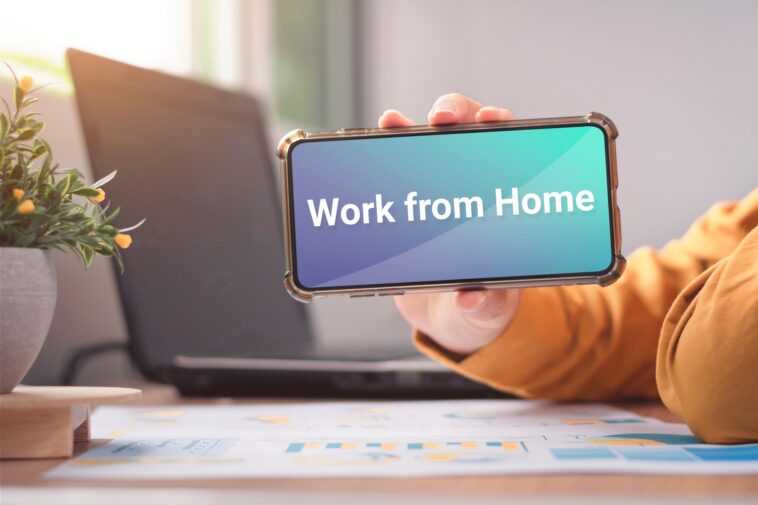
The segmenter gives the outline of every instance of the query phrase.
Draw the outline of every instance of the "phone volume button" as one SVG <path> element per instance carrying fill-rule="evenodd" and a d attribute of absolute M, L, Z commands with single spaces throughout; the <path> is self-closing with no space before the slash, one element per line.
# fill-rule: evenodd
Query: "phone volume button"
<path fill-rule="evenodd" d="M 343 128 L 338 131 L 342 134 L 361 134 L 369 132 L 369 128 L 363 127 L 361 128 Z"/>
<path fill-rule="evenodd" d="M 616 217 L 616 221 L 615 230 L 617 241 L 618 239 L 619 249 L 621 246 L 621 213 L 620 209 L 617 204 L 615 209 Z"/>

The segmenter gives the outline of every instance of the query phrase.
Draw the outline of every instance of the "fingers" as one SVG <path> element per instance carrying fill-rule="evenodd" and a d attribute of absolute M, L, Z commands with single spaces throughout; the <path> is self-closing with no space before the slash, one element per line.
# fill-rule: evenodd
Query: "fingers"
<path fill-rule="evenodd" d="M 416 124 L 414 121 L 408 118 L 400 112 L 393 109 L 389 109 L 384 112 L 378 121 L 378 126 L 381 128 L 388 128 L 412 126 Z"/>
<path fill-rule="evenodd" d="M 428 124 L 433 125 L 439 125 L 460 123 L 505 121 L 515 119 L 514 114 L 510 110 L 493 106 L 484 106 L 480 103 L 459 93 L 452 93 L 441 96 L 436 100 L 428 114 Z M 397 110 L 389 109 L 383 113 L 378 122 L 380 128 L 389 128 L 411 126 L 417 124 Z"/>
<path fill-rule="evenodd" d="M 511 110 L 492 106 L 484 106 L 477 111 L 475 115 L 475 122 L 489 122 L 513 120 L 515 117 Z"/>
<path fill-rule="evenodd" d="M 436 100 L 428 114 L 428 124 L 433 125 L 474 122 L 476 114 L 482 107 L 480 103 L 459 93 L 444 94 Z"/>

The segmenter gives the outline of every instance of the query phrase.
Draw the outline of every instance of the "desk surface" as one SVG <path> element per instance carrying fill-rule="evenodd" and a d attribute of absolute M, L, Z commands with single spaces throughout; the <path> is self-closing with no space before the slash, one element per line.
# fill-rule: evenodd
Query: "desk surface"
<path fill-rule="evenodd" d="M 375 495 L 389 492 L 425 495 L 496 496 L 538 494 L 576 495 L 661 496 L 704 496 L 737 497 L 758 496 L 758 476 L 713 476 L 585 474 L 481 476 L 392 479 L 385 478 L 377 479 L 356 478 L 344 479 L 244 479 L 179 481 L 174 480 L 142 482 L 126 481 L 45 480 L 42 474 L 60 463 L 59 459 L 43 460 L 8 460 L 0 462 L 0 486 L 48 488 L 93 487 L 193 488 L 238 490 L 369 493 Z M 218 402 L 228 403 L 230 399 L 188 399 L 178 396 L 171 387 L 149 386 L 140 400 L 133 405 L 188 404 L 201 404 L 208 405 Z M 617 406 L 666 421 L 682 421 L 658 403 L 625 403 Z M 105 441 L 94 441 L 90 443 L 78 444 L 75 452 L 79 453 Z M 287 402 L 293 400 L 246 400 L 233 400 L 238 403 L 256 403 Z"/>

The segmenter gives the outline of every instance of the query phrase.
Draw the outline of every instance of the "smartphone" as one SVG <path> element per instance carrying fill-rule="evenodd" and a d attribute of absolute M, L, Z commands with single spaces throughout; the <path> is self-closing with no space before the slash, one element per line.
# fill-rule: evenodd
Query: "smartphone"
<path fill-rule="evenodd" d="M 410 292 L 540 286 L 587 283 L 610 284 L 620 276 L 626 263 L 621 254 L 620 217 L 616 199 L 617 177 L 615 142 L 618 132 L 610 118 L 596 112 L 583 116 L 433 127 L 423 126 L 389 129 L 359 128 L 317 133 L 294 130 L 281 139 L 277 153 L 282 163 L 286 262 L 285 287 L 296 300 L 309 301 L 315 297 L 338 294 L 352 296 L 398 295 Z"/>

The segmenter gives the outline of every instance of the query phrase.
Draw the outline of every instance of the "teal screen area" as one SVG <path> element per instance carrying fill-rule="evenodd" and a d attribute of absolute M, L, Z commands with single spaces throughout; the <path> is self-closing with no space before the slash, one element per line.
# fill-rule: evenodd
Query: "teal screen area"
<path fill-rule="evenodd" d="M 598 273 L 608 270 L 613 261 L 610 190 L 605 132 L 591 124 L 575 126 L 375 137 L 299 142 L 290 151 L 290 217 L 294 235 L 294 280 L 302 288 L 319 289 L 435 283 Z"/>

